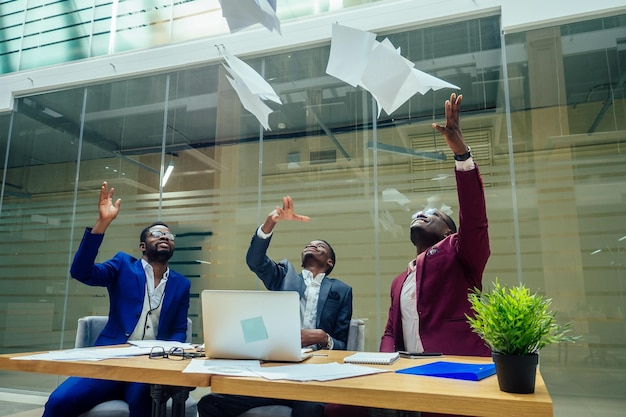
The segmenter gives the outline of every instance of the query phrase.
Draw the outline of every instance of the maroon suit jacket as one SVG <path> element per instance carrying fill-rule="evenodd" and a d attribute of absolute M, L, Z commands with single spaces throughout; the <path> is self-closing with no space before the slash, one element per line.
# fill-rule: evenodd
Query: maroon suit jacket
<path fill-rule="evenodd" d="M 416 257 L 416 296 L 419 312 L 419 321 L 420 335 L 425 351 L 438 352 L 450 355 L 490 356 L 491 352 L 482 339 L 472 331 L 464 314 L 472 315 L 472 311 L 468 299 L 468 292 L 475 288 L 482 289 L 482 275 L 490 254 L 487 220 L 483 184 L 477 167 L 470 171 L 456 171 L 457 190 L 459 202 L 459 225 L 458 232 L 447 237 Z M 391 286 L 391 305 L 389 309 L 388 320 L 380 346 L 380 351 L 391 352 L 405 349 L 402 331 L 400 304 L 400 296 L 403 283 L 409 271 L 407 270 L 396 277 Z"/>

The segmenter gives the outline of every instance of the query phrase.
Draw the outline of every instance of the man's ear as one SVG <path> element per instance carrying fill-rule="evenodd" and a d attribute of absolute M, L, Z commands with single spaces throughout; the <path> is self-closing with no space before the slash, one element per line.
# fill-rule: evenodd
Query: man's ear
<path fill-rule="evenodd" d="M 145 242 L 140 242 L 139 247 L 142 252 L 145 252 L 146 246 Z"/>
<path fill-rule="evenodd" d="M 334 267 L 334 264 L 333 260 L 329 258 L 327 261 L 327 265 L 330 267 Z"/>

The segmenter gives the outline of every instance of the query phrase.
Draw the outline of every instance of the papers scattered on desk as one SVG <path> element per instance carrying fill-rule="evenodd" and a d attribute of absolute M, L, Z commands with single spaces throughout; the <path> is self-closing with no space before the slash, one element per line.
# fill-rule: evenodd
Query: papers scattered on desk
<path fill-rule="evenodd" d="M 100 347 L 88 348 L 81 348 L 65 350 L 53 351 L 46 353 L 25 356 L 13 357 L 10 359 L 21 360 L 41 360 L 64 361 L 82 360 L 93 361 L 97 361 L 106 359 L 136 356 L 149 354 L 151 347 L 147 347 L 129 346 L 131 347 L 107 348 Z"/>
<path fill-rule="evenodd" d="M 301 364 L 262 368 L 258 375 L 270 380 L 291 380 L 304 382 L 309 381 L 325 381 L 355 377 L 369 375 L 389 371 L 380 369 L 350 364 L 341 364 L 335 362 L 326 364 Z"/>
<path fill-rule="evenodd" d="M 181 372 L 186 373 L 201 373 L 222 375 L 235 376 L 259 376 L 257 371 L 261 369 L 260 362 L 259 360 L 239 360 L 217 359 L 192 359 L 186 368 Z"/>
<path fill-rule="evenodd" d="M 325 364 L 299 364 L 269 367 L 261 367 L 259 361 L 253 360 L 242 360 L 192 359 L 191 363 L 184 369 L 182 373 L 203 373 L 232 376 L 256 376 L 271 380 L 289 380 L 305 382 L 310 381 L 326 381 L 374 374 L 389 371 L 380 369 L 348 364 L 331 363 Z"/>
<path fill-rule="evenodd" d="M 154 340 L 136 340 L 127 342 L 132 345 L 143 348 L 151 348 L 156 346 L 161 347 L 166 351 L 167 351 L 173 348 L 192 349 L 196 347 L 190 343 L 174 341 Z"/>

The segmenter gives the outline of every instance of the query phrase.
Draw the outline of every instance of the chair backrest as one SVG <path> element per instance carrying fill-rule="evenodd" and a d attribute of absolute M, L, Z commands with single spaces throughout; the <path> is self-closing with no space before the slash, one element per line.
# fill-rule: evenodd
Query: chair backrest
<path fill-rule="evenodd" d="M 78 319 L 78 324 L 75 345 L 76 348 L 94 346 L 96 340 L 102 331 L 108 321 L 108 316 L 86 316 Z M 187 325 L 186 342 L 191 342 L 192 336 L 192 320 L 188 318 L 187 321 Z"/>
<path fill-rule="evenodd" d="M 347 340 L 346 350 L 351 351 L 363 351 L 365 344 L 365 324 L 364 320 L 360 319 L 351 319 L 348 336 L 348 342 Z"/>

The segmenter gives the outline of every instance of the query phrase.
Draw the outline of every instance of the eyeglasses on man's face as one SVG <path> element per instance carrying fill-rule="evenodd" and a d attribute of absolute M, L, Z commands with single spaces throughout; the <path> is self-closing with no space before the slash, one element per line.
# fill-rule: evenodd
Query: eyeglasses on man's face
<path fill-rule="evenodd" d="M 449 221 L 445 215 L 444 215 L 438 210 L 434 208 L 429 208 L 417 212 L 413 214 L 411 218 L 411 222 L 412 222 L 421 216 L 425 216 L 427 217 L 435 215 L 437 217 L 443 220 L 446 224 L 450 230 L 455 230 L 455 228 Z"/>
<path fill-rule="evenodd" d="M 172 241 L 174 241 L 176 236 L 175 234 L 168 232 L 163 232 L 159 230 L 155 230 L 147 232 L 151 235 L 151 236 L 158 239 L 164 236 L 165 237 Z"/>
<path fill-rule="evenodd" d="M 155 346 L 151 348 L 149 355 L 149 359 L 162 359 L 162 358 L 174 360 L 181 360 L 195 358 L 204 356 L 204 354 L 200 352 L 192 352 L 186 351 L 180 347 L 174 347 L 166 351 L 164 347 L 159 346 Z"/>

